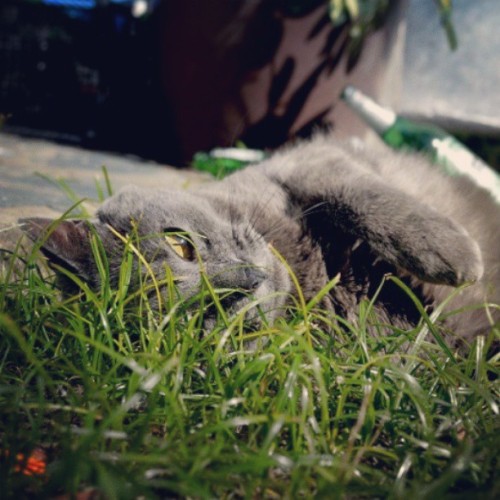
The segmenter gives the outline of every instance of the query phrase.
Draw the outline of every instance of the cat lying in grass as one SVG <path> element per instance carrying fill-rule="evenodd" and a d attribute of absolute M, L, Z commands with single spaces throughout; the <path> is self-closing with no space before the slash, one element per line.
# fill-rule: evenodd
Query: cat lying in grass
<path fill-rule="evenodd" d="M 311 299 L 337 275 L 339 281 L 322 300 L 322 306 L 353 322 L 359 302 L 376 294 L 375 308 L 381 322 L 408 329 L 418 322 L 420 314 L 409 296 L 388 279 L 379 291 L 382 279 L 389 274 L 400 277 L 430 310 L 449 296 L 452 287 L 472 283 L 451 300 L 448 309 L 466 308 L 458 314 L 450 315 L 446 322 L 455 336 L 470 339 L 492 328 L 491 323 L 499 318 L 499 308 L 474 307 L 500 301 L 500 207 L 490 200 L 488 194 L 463 178 L 446 177 L 420 156 L 392 152 L 371 154 L 334 141 L 331 137 L 319 135 L 311 140 L 284 148 L 262 163 L 238 172 L 221 181 L 199 185 L 188 191 L 158 190 L 125 189 L 105 202 L 93 220 L 64 220 L 56 222 L 40 218 L 22 219 L 23 228 L 33 240 L 41 240 L 41 249 L 51 262 L 68 269 L 95 288 L 99 287 L 101 278 L 91 245 L 92 235 L 98 235 L 107 256 L 111 283 L 116 284 L 125 248 L 132 235 L 141 258 L 136 258 L 136 267 L 164 282 L 165 275 L 171 274 L 182 297 L 192 297 L 199 289 L 202 275 L 206 275 L 215 289 L 234 289 L 234 293 L 226 297 L 223 305 L 235 311 L 255 300 L 270 321 L 282 314 L 290 296 L 296 293 L 292 272 L 306 300 Z"/>

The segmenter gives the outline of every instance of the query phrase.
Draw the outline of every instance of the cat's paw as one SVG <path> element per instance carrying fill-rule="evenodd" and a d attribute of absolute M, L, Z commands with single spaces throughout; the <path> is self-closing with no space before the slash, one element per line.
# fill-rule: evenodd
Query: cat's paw
<path fill-rule="evenodd" d="M 404 231 L 404 243 L 394 245 L 398 250 L 398 264 L 402 266 L 425 281 L 453 286 L 458 286 L 464 283 L 477 281 L 482 277 L 484 270 L 481 252 L 478 244 L 467 233 L 462 227 L 445 218 L 437 217 L 430 220 L 427 216 L 426 220 L 415 221 Z"/>
<path fill-rule="evenodd" d="M 425 204 L 414 198 L 377 180 L 366 177 L 344 187 L 334 213 L 338 224 L 345 230 L 365 240 L 382 259 L 409 272 L 424 281 L 439 284 L 454 286 L 479 280 L 483 273 L 483 263 L 480 248 L 463 227 L 429 205 Z"/>

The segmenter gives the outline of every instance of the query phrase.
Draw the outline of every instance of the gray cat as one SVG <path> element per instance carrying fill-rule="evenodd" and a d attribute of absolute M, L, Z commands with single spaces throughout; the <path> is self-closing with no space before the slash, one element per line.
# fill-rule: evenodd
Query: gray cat
<path fill-rule="evenodd" d="M 499 208 L 486 193 L 463 178 L 452 178 L 442 175 L 438 168 L 419 156 L 389 152 L 372 154 L 335 141 L 330 136 L 318 135 L 311 140 L 284 148 L 260 164 L 249 167 L 218 182 L 204 184 L 187 191 L 126 189 L 104 202 L 93 221 L 67 220 L 55 224 L 47 219 L 34 218 L 21 220 L 25 230 L 33 240 L 43 239 L 42 251 L 51 261 L 66 267 L 97 288 L 100 280 L 90 246 L 90 235 L 97 232 L 108 255 L 111 281 L 116 283 L 126 235 L 137 234 L 141 253 L 159 279 L 171 272 L 183 297 L 192 297 L 200 288 L 201 272 L 206 273 L 215 288 L 237 290 L 225 300 L 229 309 L 237 311 L 254 299 L 271 320 L 282 314 L 290 296 L 296 293 L 287 265 L 295 274 L 306 299 L 311 299 L 334 277 L 339 275 L 340 281 L 322 301 L 322 306 L 354 322 L 359 302 L 374 295 L 385 275 L 392 274 L 404 280 L 430 310 L 449 295 L 453 287 L 470 282 L 452 302 L 450 309 L 500 302 L 500 261 Z M 381 321 L 410 329 L 418 320 L 419 314 L 411 299 L 389 279 L 380 290 L 375 305 Z M 448 326 L 457 336 L 469 339 L 491 328 L 491 318 L 499 319 L 498 306 L 488 311 L 483 307 L 469 309 L 448 318 Z"/>

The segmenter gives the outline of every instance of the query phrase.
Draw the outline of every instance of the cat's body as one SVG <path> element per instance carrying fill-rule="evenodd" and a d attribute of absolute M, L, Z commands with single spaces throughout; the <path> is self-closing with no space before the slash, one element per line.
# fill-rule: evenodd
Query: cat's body
<path fill-rule="evenodd" d="M 236 173 L 220 182 L 203 184 L 187 192 L 163 190 L 145 192 L 138 189 L 125 190 L 103 204 L 93 224 L 112 260 L 111 274 L 116 276 L 123 243 L 109 227 L 124 235 L 137 231 L 141 239 L 141 248 L 156 275 L 164 276 L 166 265 L 177 279 L 180 292 L 187 297 L 199 289 L 201 265 L 215 287 L 240 289 L 246 293 L 233 300 L 232 307 L 239 308 L 250 301 L 246 291 L 259 301 L 271 319 L 281 314 L 288 295 L 296 291 L 280 255 L 296 275 L 306 299 L 312 298 L 335 276 L 340 273 L 340 282 L 323 301 L 323 306 L 355 322 L 358 302 L 376 292 L 384 275 L 391 273 L 405 280 L 424 304 L 432 308 L 450 294 L 452 287 L 470 281 L 475 283 L 461 292 L 452 302 L 450 308 L 500 302 L 500 207 L 490 200 L 488 194 L 464 179 L 446 177 L 420 157 L 389 152 L 372 156 L 337 143 L 327 136 L 317 136 L 311 141 L 283 149 L 264 162 Z M 50 257 L 67 265 L 95 286 L 99 279 L 90 255 L 88 223 L 64 221 L 54 229 L 41 249 Z M 417 310 L 407 295 L 392 282 L 386 282 L 379 294 L 376 304 L 381 320 L 403 327 L 411 327 L 418 318 Z M 483 308 L 453 316 L 449 325 L 460 336 L 470 338 L 488 329 L 491 321 Z M 34 238 L 40 238 L 50 222 L 32 218 L 25 222 L 27 232 Z M 188 240 L 189 253 L 180 254 L 179 235 Z M 165 234 L 171 234 L 178 239 L 165 241 Z"/>

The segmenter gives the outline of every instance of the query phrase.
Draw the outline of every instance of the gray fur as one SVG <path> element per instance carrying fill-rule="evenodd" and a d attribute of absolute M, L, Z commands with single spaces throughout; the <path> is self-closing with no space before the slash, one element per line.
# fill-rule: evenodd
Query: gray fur
<path fill-rule="evenodd" d="M 150 262 L 154 273 L 160 277 L 165 275 L 166 265 L 177 279 L 180 293 L 187 298 L 198 291 L 202 267 L 216 288 L 235 288 L 244 292 L 232 306 L 238 308 L 249 302 L 248 294 L 260 300 L 271 319 L 281 314 L 287 295 L 295 292 L 279 253 L 295 273 L 307 300 L 312 297 L 339 272 L 340 281 L 322 305 L 354 321 L 359 300 L 373 295 L 384 275 L 390 273 L 403 278 L 430 309 L 449 295 L 452 288 L 469 281 L 475 284 L 464 289 L 449 307 L 453 308 L 500 301 L 500 265 L 499 209 L 485 192 L 463 179 L 446 177 L 421 157 L 402 153 L 369 154 L 338 143 L 326 136 L 317 136 L 313 140 L 284 148 L 262 163 L 236 173 L 220 182 L 204 184 L 188 191 L 126 189 L 103 203 L 92 223 L 110 257 L 112 278 L 116 279 L 123 252 L 122 244 L 108 226 L 125 236 L 136 229 L 141 239 L 141 251 Z M 50 221 L 39 219 L 24 220 L 26 230 L 34 240 L 46 235 L 42 250 L 50 257 L 66 264 L 94 286 L 98 286 L 99 278 L 89 250 L 89 228 L 86 222 L 65 221 L 47 232 Z M 393 283 L 385 283 L 376 305 L 382 319 L 400 327 L 411 327 L 419 316 L 410 300 Z M 483 308 L 455 316 L 448 324 L 460 336 L 470 338 L 486 330 L 491 322 Z M 199 253 L 199 261 L 186 261 L 175 254 L 162 236 L 165 229 L 174 227 L 187 232 Z"/>

